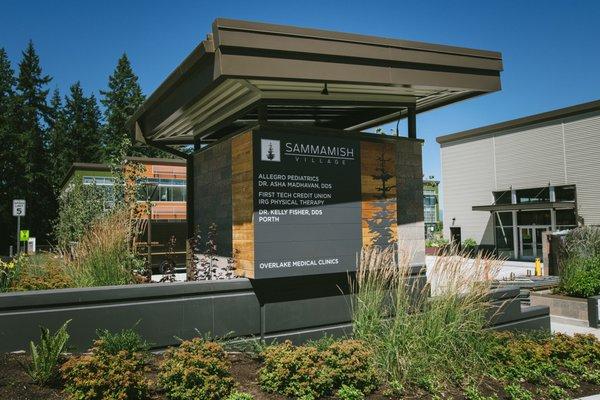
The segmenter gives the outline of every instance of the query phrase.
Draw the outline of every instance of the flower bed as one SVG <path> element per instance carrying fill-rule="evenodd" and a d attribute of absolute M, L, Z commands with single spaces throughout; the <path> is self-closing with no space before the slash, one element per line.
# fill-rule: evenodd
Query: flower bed
<path fill-rule="evenodd" d="M 197 338 L 162 354 L 147 353 L 148 344 L 130 329 L 114 334 L 103 331 L 89 354 L 64 356 L 54 368 L 60 379 L 43 385 L 34 383 L 31 375 L 27 374 L 30 356 L 22 354 L 0 354 L 0 398 L 89 399 L 128 399 L 269 400 L 295 398 L 306 400 L 325 398 L 338 398 L 343 400 L 404 398 L 409 399 L 430 399 L 447 398 L 472 400 L 493 399 L 565 399 L 600 393 L 600 342 L 592 335 L 564 336 L 519 335 L 508 333 L 489 333 L 484 337 L 490 344 L 480 371 L 466 376 L 456 375 L 450 386 L 435 380 L 408 380 L 403 385 L 387 379 L 386 371 L 380 370 L 371 347 L 356 339 L 338 340 L 327 338 L 301 346 L 294 346 L 288 342 L 263 346 L 230 347 L 232 343 L 217 343 Z M 47 344 L 52 342 L 52 335 L 46 335 Z"/>

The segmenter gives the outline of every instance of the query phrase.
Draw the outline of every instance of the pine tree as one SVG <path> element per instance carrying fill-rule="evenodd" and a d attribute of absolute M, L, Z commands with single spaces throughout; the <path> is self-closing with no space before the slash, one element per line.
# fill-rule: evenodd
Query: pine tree
<path fill-rule="evenodd" d="M 101 102 L 105 108 L 104 115 L 106 124 L 104 128 L 104 144 L 107 161 L 119 159 L 120 154 L 149 156 L 154 157 L 162 155 L 160 151 L 146 146 L 139 145 L 133 146 L 127 125 L 128 120 L 145 100 L 137 78 L 125 53 L 124 53 L 119 60 L 113 74 L 109 76 L 108 90 L 101 92 L 102 97 Z"/>
<path fill-rule="evenodd" d="M 55 88 L 50 103 L 50 117 L 48 122 L 49 138 L 49 150 L 53 181 L 52 182 L 56 197 L 59 191 L 59 186 L 67 171 L 69 166 L 68 154 L 71 148 L 66 135 L 66 123 L 61 96 L 59 90 Z"/>
<path fill-rule="evenodd" d="M 26 227 L 32 231 L 32 235 L 37 237 L 39 243 L 45 243 L 49 237 L 51 229 L 51 222 L 56 213 L 56 203 L 51 182 L 51 171 L 47 151 L 49 143 L 45 122 L 50 119 L 50 109 L 47 104 L 46 100 L 48 93 L 46 86 L 52 80 L 49 76 L 42 73 L 39 57 L 36 53 L 31 40 L 26 49 L 22 54 L 16 86 L 14 122 L 13 128 L 15 133 L 14 147 L 11 151 L 13 155 L 12 161 L 18 176 L 14 183 L 14 195 L 28 200 L 27 216 L 25 218 Z"/>
<path fill-rule="evenodd" d="M 103 158 L 99 118 L 100 114 L 95 96 L 86 97 L 79 81 L 70 87 L 70 94 L 65 99 L 64 113 L 65 137 L 69 144 L 63 151 L 62 159 L 64 163 L 62 172 L 63 176 L 73 162 L 84 162 L 88 163 L 101 162 Z"/>
<path fill-rule="evenodd" d="M 14 102 L 14 87 L 16 82 L 13 70 L 7 54 L 4 48 L 0 48 L 0 156 L 0 203 L 0 255 L 7 251 L 7 247 L 16 240 L 13 227 L 14 223 L 11 212 L 12 190 L 12 186 L 15 181 L 16 173 L 13 162 L 12 146 L 14 142 L 14 131 L 12 128 L 12 114 Z"/>

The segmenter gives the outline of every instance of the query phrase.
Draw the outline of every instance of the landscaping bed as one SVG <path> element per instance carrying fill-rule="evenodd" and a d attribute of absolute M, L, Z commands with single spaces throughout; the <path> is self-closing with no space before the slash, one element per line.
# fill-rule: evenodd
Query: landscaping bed
<path fill-rule="evenodd" d="M 130 399 L 188 399 L 281 400 L 289 398 L 354 400 L 359 399 L 453 399 L 480 400 L 503 399 L 519 400 L 534 399 L 561 399 L 576 398 L 600 393 L 600 342 L 592 336 L 528 336 L 505 333 L 490 333 L 488 338 L 492 343 L 485 368 L 476 376 L 457 376 L 451 386 L 439 386 L 437 381 L 407 382 L 405 388 L 387 381 L 385 371 L 379 371 L 371 361 L 362 357 L 371 353 L 369 347 L 354 339 L 336 340 L 329 338 L 302 346 L 293 346 L 288 343 L 260 347 L 244 351 L 222 351 L 227 342 L 220 344 L 199 339 L 184 342 L 184 352 L 172 349 L 162 354 L 148 354 L 138 376 L 135 368 L 101 380 L 102 368 L 93 370 L 94 374 L 86 377 L 81 368 L 88 355 L 70 355 L 62 359 L 62 379 L 42 385 L 34 383 L 26 370 L 32 359 L 26 354 L 0 354 L 0 399 L 22 399 L 109 398 L 113 397 L 77 397 L 65 387 L 74 385 L 71 377 L 76 376 L 78 390 L 103 390 L 102 385 L 112 385 L 116 388 L 127 388 L 146 380 L 147 387 L 141 392 L 130 391 L 128 396 L 113 398 Z M 113 336 L 112 344 L 95 345 L 92 354 L 101 346 L 108 348 L 113 347 L 113 355 L 123 351 L 130 352 L 123 360 L 145 352 L 140 338 L 129 330 Z M 321 390 L 320 382 L 331 383 L 330 395 L 309 395 L 310 390 Z M 223 396 L 214 397 L 197 395 L 206 389 L 223 392 Z M 338 396 L 339 387 L 345 385 L 356 391 Z M 198 397 L 173 396 L 168 394 L 195 393 Z M 185 380 L 180 373 L 184 370 L 196 378 Z M 183 391 L 181 386 L 173 387 L 184 381 L 189 392 Z M 305 395 L 291 395 L 291 391 L 306 391 Z M 327 370 L 336 378 L 328 382 Z M 65 365 L 77 366 L 66 373 Z M 236 392 L 241 397 L 227 397 Z M 331 358 L 332 354 L 338 354 L 338 358 Z M 359 391 L 367 392 L 363 398 Z"/>

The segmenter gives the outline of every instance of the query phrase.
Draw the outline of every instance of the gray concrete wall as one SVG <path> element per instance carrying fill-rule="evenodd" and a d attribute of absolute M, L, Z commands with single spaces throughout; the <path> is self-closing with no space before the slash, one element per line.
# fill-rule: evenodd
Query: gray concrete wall
<path fill-rule="evenodd" d="M 252 281 L 245 279 L 218 281 L 133 285 L 108 287 L 54 290 L 0 294 L 0 353 L 26 349 L 30 340 L 38 340 L 40 326 L 56 329 L 67 320 L 72 319 L 69 329 L 73 351 L 82 351 L 88 348 L 96 336 L 96 329 L 119 330 L 137 325 L 136 329 L 156 348 L 179 344 L 178 338 L 187 339 L 201 334 L 246 339 L 263 336 L 267 341 L 289 339 L 297 343 L 318 338 L 326 334 L 340 337 L 351 333 L 352 296 L 348 288 L 348 277 L 344 274 Z M 493 291 L 491 300 L 495 307 L 490 311 L 489 318 L 494 329 L 549 329 L 548 309 L 544 307 L 521 308 L 517 299 L 518 289 L 507 289 Z M 423 287 L 427 279 L 414 268 L 412 278 L 418 280 L 418 287 Z"/>

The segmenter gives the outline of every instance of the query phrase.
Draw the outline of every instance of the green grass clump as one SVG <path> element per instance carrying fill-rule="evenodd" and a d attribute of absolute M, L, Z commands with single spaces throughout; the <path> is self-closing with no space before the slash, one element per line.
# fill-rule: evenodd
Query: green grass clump
<path fill-rule="evenodd" d="M 419 387 L 433 394 L 448 386 L 456 385 L 456 378 L 477 375 L 483 370 L 490 346 L 485 329 L 487 320 L 489 284 L 483 279 L 498 262 L 477 257 L 466 274 L 466 259 L 458 255 L 439 256 L 433 269 L 444 283 L 437 286 L 430 297 L 430 286 L 420 287 L 419 281 L 410 279 L 411 252 L 402 252 L 400 258 L 394 249 L 367 248 L 362 252 L 356 278 L 356 300 L 353 308 L 354 334 L 374 350 L 377 365 L 390 381 L 398 382 L 403 387 Z"/>
<path fill-rule="evenodd" d="M 126 209 L 118 209 L 94 221 L 90 228 L 82 237 L 69 256 L 68 271 L 75 287 L 82 287 L 133 284 L 135 280 L 135 272 L 143 268 L 143 261 L 136 256 L 131 240 L 133 235 L 134 225 Z"/>

